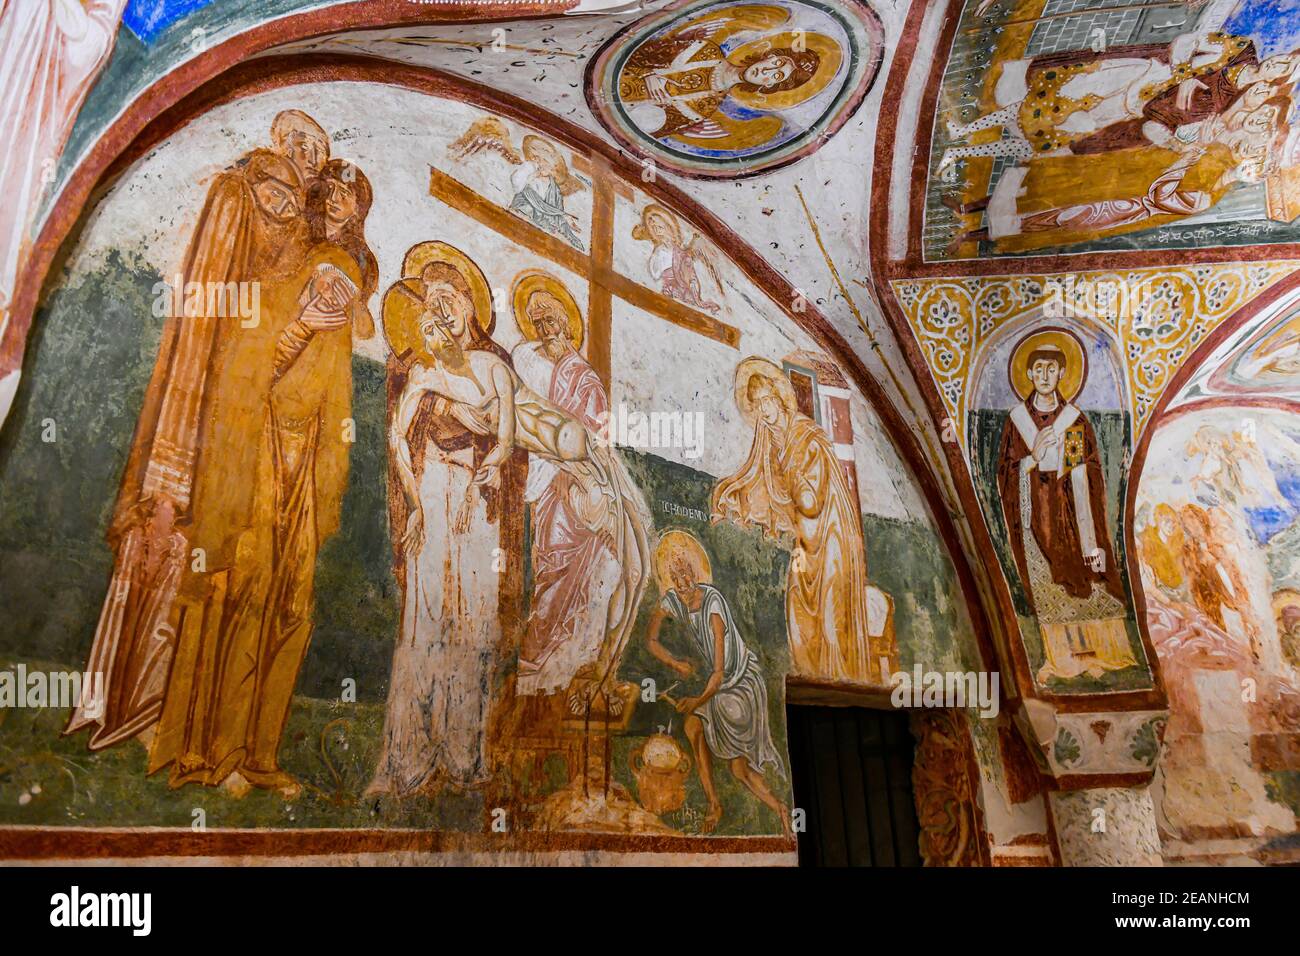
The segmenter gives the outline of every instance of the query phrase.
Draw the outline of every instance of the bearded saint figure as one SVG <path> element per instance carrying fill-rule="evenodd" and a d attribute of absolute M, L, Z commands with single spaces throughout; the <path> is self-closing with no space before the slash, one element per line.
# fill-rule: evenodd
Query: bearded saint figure
<path fill-rule="evenodd" d="M 564 689 L 581 668 L 593 662 L 605 638 L 607 607 L 620 578 L 620 567 L 611 542 L 589 526 L 582 482 L 544 457 L 534 456 L 530 461 L 526 499 L 533 504 L 533 589 L 531 609 L 520 650 L 516 694 L 525 695 L 545 694 Z M 568 291 L 553 277 L 535 273 L 524 277 L 515 285 L 516 317 L 526 339 L 513 353 L 514 366 L 524 384 L 582 423 L 593 436 L 601 434 L 610 408 L 608 394 L 597 373 L 577 349 L 583 334 L 581 314 Z"/>

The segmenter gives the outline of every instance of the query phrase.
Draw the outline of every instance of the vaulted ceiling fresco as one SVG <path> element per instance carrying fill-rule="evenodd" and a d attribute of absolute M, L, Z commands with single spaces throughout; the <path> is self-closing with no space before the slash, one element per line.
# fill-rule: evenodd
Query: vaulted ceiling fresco
<path fill-rule="evenodd" d="M 468 3 L 452 8 L 390 2 L 33 0 L 39 23 L 0 12 L 0 79 L 18 131 L 0 160 L 20 199 L 6 215 L 0 351 L 0 602 L 16 623 L 0 650 L 22 669 L 105 674 L 104 707 L 45 713 L 34 738 L 0 725 L 0 750 L 20 772 L 0 782 L 0 856 L 43 855 L 25 827 L 138 827 L 129 855 L 155 852 L 199 805 L 215 826 L 256 829 L 263 854 L 289 858 L 318 843 L 283 831 L 369 829 L 324 852 L 387 852 L 404 826 L 436 830 L 467 854 L 643 851 L 744 862 L 790 862 L 798 833 L 783 704 L 790 699 L 913 706 L 921 850 L 930 863 L 1007 865 L 1277 859 L 1300 814 L 1300 421 L 1296 417 L 1300 297 L 1300 17 L 1287 0 L 833 0 Z M 926 675 L 997 675 L 989 707 L 922 700 Z M 36 36 L 66 81 L 50 93 L 23 45 Z M 225 323 L 210 321 L 210 285 L 234 290 Z M 1097 805 L 1115 810 L 1116 826 L 1085 839 Z"/>

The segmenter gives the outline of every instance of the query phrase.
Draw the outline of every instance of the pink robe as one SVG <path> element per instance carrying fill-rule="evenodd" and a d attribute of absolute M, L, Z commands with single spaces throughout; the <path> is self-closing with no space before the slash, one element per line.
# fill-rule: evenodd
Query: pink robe
<path fill-rule="evenodd" d="M 534 503 L 532 572 L 534 582 L 530 615 L 520 654 L 517 693 L 528 695 L 551 693 L 566 688 L 579 668 L 596 659 L 606 634 L 606 608 L 619 576 L 619 564 L 611 544 L 586 525 L 569 497 L 577 485 L 569 474 L 534 458 L 529 467 L 553 470 L 553 475 Z M 610 405 L 606 391 L 595 371 L 580 355 L 573 351 L 554 365 L 547 399 L 579 420 L 594 434 L 601 430 Z"/>

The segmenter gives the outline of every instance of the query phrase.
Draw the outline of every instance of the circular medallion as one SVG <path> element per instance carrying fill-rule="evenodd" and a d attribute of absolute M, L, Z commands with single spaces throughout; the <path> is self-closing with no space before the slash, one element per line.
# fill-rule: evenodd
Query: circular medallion
<path fill-rule="evenodd" d="M 640 158 L 683 175 L 700 178 L 738 178 L 778 168 L 812 153 L 850 117 L 870 89 L 880 65 L 885 33 L 873 10 L 852 0 L 831 3 L 797 0 L 758 4 L 690 0 L 624 28 L 601 49 L 587 69 L 586 95 L 592 111 L 621 145 Z"/>

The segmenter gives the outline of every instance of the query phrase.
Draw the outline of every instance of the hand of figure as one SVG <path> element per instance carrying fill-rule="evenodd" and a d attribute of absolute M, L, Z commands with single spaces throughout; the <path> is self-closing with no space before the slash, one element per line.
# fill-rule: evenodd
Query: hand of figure
<path fill-rule="evenodd" d="M 304 311 L 300 317 L 301 324 L 313 332 L 327 332 L 341 328 L 347 324 L 349 318 L 345 312 L 319 312 L 309 308 Z"/>
<path fill-rule="evenodd" d="M 424 518 L 421 507 L 417 507 L 413 509 L 408 517 L 406 528 L 402 543 L 404 552 L 408 554 L 417 554 L 424 544 Z"/>
<path fill-rule="evenodd" d="M 694 697 L 688 697 L 678 700 L 675 705 L 676 709 L 679 713 L 689 713 L 694 711 L 699 704 L 698 698 Z"/>
<path fill-rule="evenodd" d="M 498 465 L 489 464 L 486 459 L 479 469 L 474 478 L 472 483 L 477 486 L 482 486 L 496 489 L 500 487 L 500 469 Z"/>
<path fill-rule="evenodd" d="M 1179 110 L 1186 110 L 1190 107 L 1191 99 L 1197 89 L 1207 89 L 1206 85 L 1199 80 L 1193 77 L 1183 81 L 1179 84 L 1178 91 L 1176 95 L 1176 104 Z"/>
<path fill-rule="evenodd" d="M 1043 458 L 1054 446 L 1058 444 L 1060 439 L 1055 430 L 1049 428 L 1040 431 L 1035 441 L 1032 451 L 1032 455 L 1036 462 L 1041 462 Z"/>
<path fill-rule="evenodd" d="M 660 105 L 667 105 L 672 101 L 667 89 L 667 80 L 663 77 L 656 74 L 648 74 L 645 78 L 647 93 L 652 101 Z"/>

